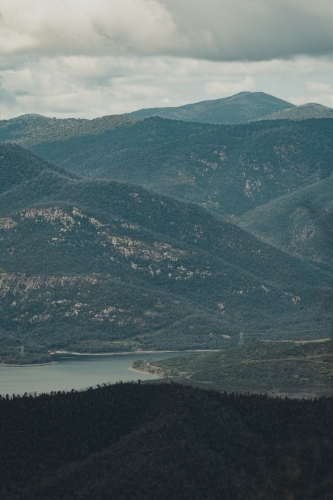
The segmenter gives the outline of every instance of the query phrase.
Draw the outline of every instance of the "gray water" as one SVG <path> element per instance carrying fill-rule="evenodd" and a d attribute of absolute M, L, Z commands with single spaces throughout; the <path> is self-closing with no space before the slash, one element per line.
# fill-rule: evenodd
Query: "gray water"
<path fill-rule="evenodd" d="M 0 366 L 0 395 L 6 395 L 32 393 L 48 393 L 54 391 L 77 389 L 83 389 L 96 386 L 97 384 L 122 382 L 157 379 L 154 375 L 141 373 L 130 370 L 133 362 L 139 359 L 150 360 L 158 360 L 185 355 L 184 351 L 169 353 L 118 354 L 102 356 L 90 355 L 84 356 L 68 354 L 54 355 L 55 364 L 31 367 L 8 367 Z"/>

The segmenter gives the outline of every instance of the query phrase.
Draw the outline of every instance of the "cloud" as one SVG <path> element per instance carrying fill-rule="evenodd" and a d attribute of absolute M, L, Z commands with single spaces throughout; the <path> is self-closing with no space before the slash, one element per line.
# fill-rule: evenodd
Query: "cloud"
<path fill-rule="evenodd" d="M 311 81 L 307 82 L 307 88 L 312 91 L 321 93 L 325 94 L 329 93 L 333 93 L 333 87 L 329 84 L 327 84 L 315 81 Z"/>
<path fill-rule="evenodd" d="M 106 54 L 119 55 L 131 53 L 146 55 L 156 54 L 162 52 L 167 48 L 171 50 L 182 43 L 177 33 L 171 16 L 164 7 L 154 0 L 0 0 L 0 54 L 5 55 L 21 54 L 58 55 L 101 55 Z"/>
<path fill-rule="evenodd" d="M 325 105 L 329 107 L 333 107 L 333 87 L 331 84 L 315 81 L 307 81 L 306 84 L 307 89 L 311 91 L 312 97 L 311 101 Z"/>
<path fill-rule="evenodd" d="M 0 65 L 0 119 L 8 118 L 27 113 L 39 113 L 47 116 L 91 118 L 104 115 L 119 114 L 147 107 L 175 106 L 207 99 L 223 97 L 244 90 L 267 92 L 297 104 L 313 101 L 332 106 L 331 93 L 318 95 L 318 87 L 310 89 L 306 82 L 319 82 L 317 74 L 326 75 L 326 81 L 320 81 L 324 85 L 333 80 L 333 69 L 330 61 L 318 59 L 298 59 L 292 62 L 277 60 L 265 62 L 220 62 L 168 57 L 105 56 L 98 57 L 88 56 L 59 56 L 57 57 L 22 58 L 15 63 Z"/>
<path fill-rule="evenodd" d="M 333 79 L 332 57 L 333 53 L 333 0 L 256 0 L 0 0 L 0 118 L 10 117 L 25 113 L 36 112 L 51 116 L 91 117 L 125 112 L 145 107 L 179 105 L 211 98 L 223 97 L 243 90 L 268 92 L 295 103 L 314 101 L 331 106 L 333 92 L 327 87 Z"/>
<path fill-rule="evenodd" d="M 192 2 L 194 0 L 160 0 L 170 13 L 177 28 L 189 42 L 187 55 L 215 60 L 228 61 L 242 60 L 255 61 L 268 60 L 276 58 L 288 58 L 300 55 L 323 55 L 333 52 L 333 32 L 332 28 L 333 14 L 333 3 L 329 0 L 318 0 L 314 2 L 310 0 L 209 0 Z"/>
<path fill-rule="evenodd" d="M 211 97 L 215 97 L 227 94 L 235 94 L 239 92 L 246 91 L 251 91 L 255 90 L 256 85 L 253 77 L 247 76 L 245 78 L 239 81 L 211 81 L 206 83 L 205 88 L 205 92 L 207 96 Z"/>
<path fill-rule="evenodd" d="M 234 61 L 238 60 L 257 61 L 293 57 L 297 55 L 325 55 L 333 53 L 333 4 L 331 0 L 238 0 L 6 0 L 0 0 L 0 55 L 12 55 L 25 54 L 49 56 L 70 55 L 127 55 L 150 56 L 165 55 L 206 59 L 220 61 Z"/>

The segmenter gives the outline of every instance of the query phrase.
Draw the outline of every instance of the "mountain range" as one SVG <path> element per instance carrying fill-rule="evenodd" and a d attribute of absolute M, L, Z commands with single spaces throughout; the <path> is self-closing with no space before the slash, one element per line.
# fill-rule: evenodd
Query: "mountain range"
<path fill-rule="evenodd" d="M 304 120 L 316 118 L 333 118 L 333 109 L 316 103 L 310 103 L 302 105 L 295 106 L 281 110 L 259 118 L 259 120 Z"/>
<path fill-rule="evenodd" d="M 331 141 L 333 119 L 315 119 L 298 122 L 290 121 L 271 121 L 232 126 L 188 123 L 158 118 L 149 118 L 129 124 L 119 120 L 114 128 L 103 127 L 103 119 L 99 119 L 100 129 L 95 129 L 95 123 L 85 124 L 84 132 L 74 129 L 72 134 L 56 129 L 50 140 L 50 134 L 27 140 L 23 135 L 21 144 L 48 160 L 73 172 L 91 178 L 110 179 L 139 184 L 149 189 L 187 201 L 196 202 L 222 215 L 237 216 L 290 192 L 305 187 L 330 176 L 332 172 L 333 151 Z"/>
<path fill-rule="evenodd" d="M 221 125 L 180 121 L 156 117 L 141 119 L 127 115 L 104 117 L 93 120 L 61 120 L 31 115 L 0 122 L 0 309 L 1 361 L 6 363 L 48 361 L 49 351 L 66 350 L 81 352 L 120 352 L 137 350 L 186 349 L 219 349 L 236 345 L 241 330 L 247 340 L 299 338 L 313 339 L 331 336 L 331 322 L 333 259 L 331 242 L 332 214 L 331 192 L 333 156 L 332 139 L 333 119 L 255 121 L 236 125 Z M 253 102 L 243 112 L 252 114 L 254 104 L 266 112 L 268 103 L 277 102 L 263 94 L 240 94 L 233 101 Z"/>
<path fill-rule="evenodd" d="M 142 349 L 164 349 L 219 348 L 237 343 L 239 329 L 246 329 L 249 339 L 265 333 L 279 338 L 282 329 L 293 328 L 293 335 L 306 335 L 311 326 L 315 335 L 326 334 L 330 326 L 328 314 L 312 320 L 315 311 L 321 309 L 330 279 L 325 269 L 301 261 L 262 242 L 231 223 L 219 219 L 200 206 L 186 203 L 151 192 L 137 186 L 111 181 L 85 180 L 67 173 L 18 146 L 8 144 L 0 146 L 1 176 L 5 181 L 0 197 L 0 253 L 1 327 L 2 345 L 6 347 L 2 360 L 15 360 L 18 347 L 25 344 L 25 358 L 38 352 L 44 356 L 48 350 L 65 349 L 79 351 L 124 351 Z M 260 302 L 260 309 L 254 313 L 253 306 Z M 23 164 L 25 168 L 25 177 L 20 176 Z M 299 310 L 303 310 L 303 318 L 297 318 Z"/>
<path fill-rule="evenodd" d="M 302 120 L 314 118 L 333 118 L 333 109 L 316 103 L 312 103 L 296 106 L 291 103 L 262 92 L 241 92 L 235 95 L 221 99 L 205 101 L 193 104 L 189 104 L 177 107 L 154 108 L 138 110 L 129 114 L 133 117 L 141 119 L 157 116 L 168 119 L 192 122 L 232 125 L 245 123 L 258 120 Z"/>
<path fill-rule="evenodd" d="M 283 216 L 285 209 L 276 212 L 273 219 L 274 201 L 278 204 L 294 198 L 302 205 L 312 204 L 319 217 L 329 218 L 332 211 L 330 203 L 330 178 L 332 174 L 333 156 L 332 139 L 333 119 L 314 119 L 302 121 L 275 120 L 231 126 L 215 126 L 208 124 L 195 124 L 155 118 L 150 118 L 128 126 L 120 125 L 114 129 L 94 134 L 45 141 L 41 137 L 39 143 L 27 144 L 30 149 L 47 159 L 79 175 L 90 178 L 110 179 L 137 184 L 154 191 L 188 202 L 195 202 L 215 214 L 237 223 L 261 237 L 270 237 L 268 241 L 286 250 L 318 260 L 332 263 L 329 238 L 316 249 L 307 251 L 308 238 L 298 238 L 297 245 L 281 242 L 281 237 L 272 239 L 270 234 L 277 232 L 280 226 L 285 239 L 287 235 L 283 228 L 291 225 L 291 219 L 286 220 Z M 247 224 L 252 211 L 261 209 L 269 214 L 266 225 L 267 235 L 254 226 L 259 224 L 254 211 L 255 223 Z M 309 212 L 301 224 L 313 227 L 313 218 Z M 325 185 L 327 185 L 325 207 L 320 199 Z M 278 213 L 280 214 L 278 225 L 274 224 Z"/>
<path fill-rule="evenodd" d="M 241 92 L 232 96 L 215 100 L 209 100 L 193 104 L 189 104 L 177 107 L 171 107 L 144 109 L 132 112 L 130 115 L 136 118 L 142 119 L 150 117 L 157 116 L 168 119 L 179 120 L 194 122 L 218 124 L 234 124 L 245 123 L 284 110 L 295 107 L 291 103 L 262 92 Z"/>

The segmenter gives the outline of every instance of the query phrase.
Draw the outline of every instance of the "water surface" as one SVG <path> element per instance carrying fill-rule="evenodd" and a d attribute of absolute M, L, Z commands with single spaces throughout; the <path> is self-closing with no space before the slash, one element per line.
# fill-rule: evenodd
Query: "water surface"
<path fill-rule="evenodd" d="M 97 384 L 123 382 L 142 380 L 156 379 L 157 377 L 151 374 L 145 374 L 130 370 L 133 362 L 138 359 L 153 360 L 159 360 L 189 354 L 183 352 L 153 353 L 119 354 L 101 356 L 91 355 L 84 356 L 68 354 L 54 355 L 55 364 L 31 367 L 8 367 L 0 366 L 0 395 L 32 393 L 48 393 L 53 391 L 77 389 L 83 389 L 96 386 Z"/>

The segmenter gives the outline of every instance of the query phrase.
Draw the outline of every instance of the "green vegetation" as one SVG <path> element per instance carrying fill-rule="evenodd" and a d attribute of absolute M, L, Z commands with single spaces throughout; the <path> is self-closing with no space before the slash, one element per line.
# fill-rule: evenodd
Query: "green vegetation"
<path fill-rule="evenodd" d="M 12 119 L 0 121 L 0 142 L 6 142 L 11 141 L 23 145 L 27 143 L 32 144 L 37 143 L 42 141 L 66 139 L 70 137 L 102 133 L 108 130 L 112 130 L 117 127 L 130 126 L 137 122 L 138 120 L 127 115 L 114 115 L 97 118 L 92 120 L 80 119 L 64 119 L 48 118 L 40 115 L 32 114 L 28 114 Z"/>
<path fill-rule="evenodd" d="M 332 233 L 333 211 L 332 199 L 333 185 L 333 175 L 328 178 L 284 196 L 252 211 L 248 212 L 238 219 L 238 224 L 263 240 L 298 256 L 316 262 L 321 262 L 331 266 L 333 262 L 333 237 Z"/>
<path fill-rule="evenodd" d="M 156 194 L 134 185 L 109 181 L 83 180 L 47 163 L 28 152 L 24 163 L 25 151 L 18 146 L 2 145 L 2 175 L 8 189 L 0 194 L 0 284 L 1 306 L 0 329 L 2 362 L 23 362 L 18 349 L 24 344 L 26 353 L 40 357 L 54 350 L 71 350 L 80 352 L 123 351 L 142 349 L 219 349 L 236 344 L 239 330 L 247 330 L 250 339 L 313 338 L 328 336 L 331 330 L 331 274 L 321 267 L 303 262 L 258 240 L 245 231 L 214 216 L 201 207 Z M 23 175 L 25 164 L 28 175 Z"/>
<path fill-rule="evenodd" d="M 77 177 L 64 169 L 48 163 L 27 150 L 11 144 L 0 144 L 0 176 L 1 180 L 0 189 L 0 196 L 11 189 L 37 178 L 41 175 L 49 175 L 56 174 L 60 176 L 66 176 L 67 179 L 74 179 Z"/>
<path fill-rule="evenodd" d="M 251 343 L 214 353 L 207 353 L 148 363 L 137 364 L 136 368 L 157 374 L 162 377 L 166 376 L 192 383 L 201 384 L 231 392 L 266 393 L 272 395 L 284 395 L 302 397 L 311 397 L 325 395 L 333 396 L 333 340 L 324 341 L 286 341 L 276 342 L 266 341 Z"/>
<path fill-rule="evenodd" d="M 0 365 L 14 366 L 33 366 L 38 365 L 49 364 L 53 362 L 52 355 L 44 352 L 37 352 L 36 345 L 32 350 L 30 346 L 32 352 L 22 351 L 22 347 L 18 346 L 14 347 L 5 341 L 2 347 L 0 355 Z"/>
<path fill-rule="evenodd" d="M 0 497 L 9 500 L 83 500 L 98 499 L 141 500 L 162 499 L 221 500 L 331 500 L 333 485 L 333 358 L 332 321 L 333 292 L 332 213 L 333 119 L 296 120 L 309 112 L 321 113 L 321 108 L 301 109 L 265 94 L 240 93 L 232 98 L 154 112 L 176 113 L 176 119 L 241 123 L 281 110 L 293 119 L 262 121 L 230 126 L 169 120 L 155 116 L 142 121 L 130 115 L 104 117 L 96 120 L 58 120 L 31 114 L 0 122 L 0 347 L 0 364 L 31 364 L 51 362 L 53 351 L 61 350 L 90 353 L 148 350 L 211 350 L 198 354 L 151 363 L 137 361 L 134 367 L 171 378 L 168 383 L 120 384 L 79 392 L 0 397 Z M 240 331 L 245 332 L 246 345 L 237 346 Z M 47 160 L 9 141 L 28 146 Z M 267 393 L 259 396 L 242 393 Z"/>
<path fill-rule="evenodd" d="M 75 500 L 106 499 L 112 497 L 120 500 L 149 499 L 201 500 L 236 499 L 248 500 L 259 499 L 280 500 L 287 497 L 302 500 L 329 500 L 332 492 L 333 398 L 322 398 L 314 401 L 282 399 L 222 393 L 174 384 L 118 384 L 80 392 L 56 393 L 34 397 L 29 395 L 0 398 L 1 445 L 0 450 L 0 497 L 9 500 Z"/>
<path fill-rule="evenodd" d="M 301 105 L 275 112 L 266 116 L 259 118 L 259 120 L 299 120 L 327 118 L 333 118 L 333 109 L 319 104 L 313 103 L 309 103 L 307 104 Z"/>
<path fill-rule="evenodd" d="M 175 120 L 181 120 L 191 122 L 196 122 L 216 124 L 232 124 L 245 123 L 250 121 L 281 110 L 293 108 L 292 104 L 264 93 L 260 92 L 241 92 L 232 96 L 215 100 L 210 100 L 178 107 L 157 108 L 145 109 L 140 110 L 130 113 L 131 116 L 142 119 L 154 116 Z"/>
<path fill-rule="evenodd" d="M 333 156 L 332 140 L 333 120 L 319 119 L 300 121 L 280 120 L 250 123 L 245 125 L 223 126 L 172 121 L 156 117 L 147 119 L 128 127 L 120 127 L 97 134 L 73 137 L 61 140 L 41 141 L 29 146 L 35 153 L 80 175 L 116 180 L 138 184 L 154 191 L 186 201 L 200 204 L 213 212 L 232 219 L 282 196 L 327 178 L 332 174 Z"/>

